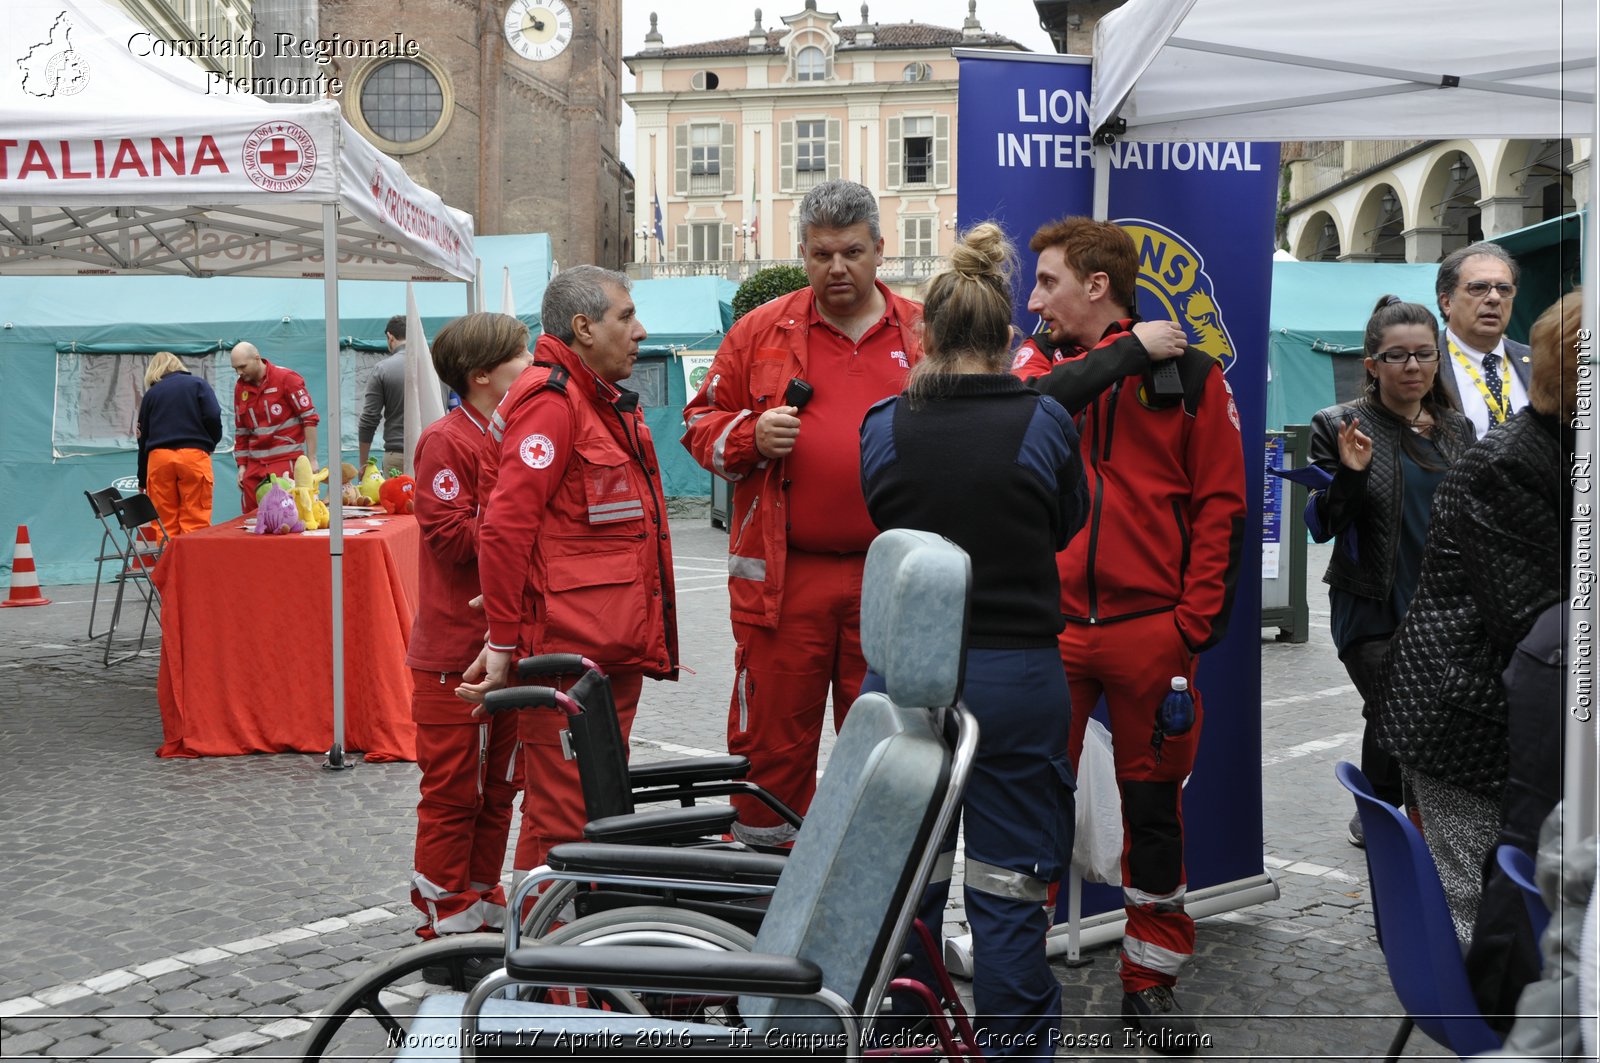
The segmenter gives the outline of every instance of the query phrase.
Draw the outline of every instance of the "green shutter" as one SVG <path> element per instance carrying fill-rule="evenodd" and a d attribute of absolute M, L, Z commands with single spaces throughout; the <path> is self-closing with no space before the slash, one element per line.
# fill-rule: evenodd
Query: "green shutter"
<path fill-rule="evenodd" d="M 722 126 L 720 165 L 723 195 L 732 194 L 736 188 L 734 166 L 736 144 L 735 143 L 736 132 L 734 123 L 724 122 Z"/>
<path fill-rule="evenodd" d="M 729 224 L 723 224 L 719 226 L 721 238 L 721 261 L 732 261 L 734 257 L 734 226 Z"/>
<path fill-rule="evenodd" d="M 935 133 L 933 146 L 934 164 L 933 182 L 936 187 L 946 187 L 949 182 L 949 155 L 950 125 L 948 115 L 936 115 L 935 120 Z"/>
<path fill-rule="evenodd" d="M 826 175 L 829 180 L 840 179 L 842 172 L 842 145 L 841 122 L 836 119 L 828 119 L 826 129 L 827 138 Z"/>
<path fill-rule="evenodd" d="M 673 259 L 679 261 L 689 261 L 692 253 L 689 236 L 689 228 L 687 224 L 676 224 L 675 229 L 675 243 Z"/>
<path fill-rule="evenodd" d="M 681 197 L 688 194 L 689 172 L 689 125 L 685 123 L 677 126 L 674 133 L 675 141 L 675 173 L 674 184 L 675 194 Z"/>
<path fill-rule="evenodd" d="M 791 120 L 786 120 L 780 123 L 780 167 L 779 190 L 783 192 L 793 192 L 795 184 L 794 168 L 795 164 L 795 123 Z"/>
<path fill-rule="evenodd" d="M 887 177 L 886 188 L 895 189 L 901 187 L 902 157 L 901 119 L 897 117 L 888 119 Z"/>

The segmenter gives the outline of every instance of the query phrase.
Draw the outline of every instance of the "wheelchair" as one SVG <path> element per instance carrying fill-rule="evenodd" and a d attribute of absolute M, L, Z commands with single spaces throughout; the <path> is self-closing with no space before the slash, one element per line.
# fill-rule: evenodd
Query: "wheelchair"
<path fill-rule="evenodd" d="M 862 611 L 863 649 L 888 692 L 859 697 L 845 723 L 789 858 L 754 852 L 585 842 L 559 846 L 516 890 L 512 911 L 544 882 L 638 890 L 654 903 L 601 910 L 573 920 L 524 945 L 524 927 L 513 919 L 503 935 L 461 935 L 415 945 L 345 988 L 305 1035 L 303 1059 L 350 1058 L 355 1029 L 381 1037 L 383 1050 L 405 1059 L 533 1058 L 549 1054 L 756 1054 L 787 1053 L 940 1055 L 979 1059 L 964 1012 L 947 1013 L 933 988 L 894 977 L 914 914 L 958 805 L 977 742 L 976 723 L 958 701 L 971 567 L 964 553 L 946 539 L 900 529 L 879 535 L 868 555 Z M 878 1010 L 890 989 L 912 994 L 928 1006 L 931 1037 L 872 1046 Z M 766 913 L 755 933 L 675 902 L 679 894 L 766 898 Z M 427 966 L 456 964 L 455 992 L 406 984 L 405 978 Z M 494 950 L 504 964 L 465 993 L 464 959 Z M 924 948 L 935 957 L 931 933 L 923 928 Z M 420 995 L 408 1024 L 400 1017 Z M 956 999 L 947 978 L 939 990 Z"/>

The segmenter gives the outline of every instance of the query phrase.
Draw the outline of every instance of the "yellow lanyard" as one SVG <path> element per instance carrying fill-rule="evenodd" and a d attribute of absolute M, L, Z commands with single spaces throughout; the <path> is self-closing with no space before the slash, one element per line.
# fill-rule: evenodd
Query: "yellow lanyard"
<path fill-rule="evenodd" d="M 1511 403 L 1511 393 L 1510 381 L 1503 372 L 1501 375 L 1501 396 L 1498 401 L 1494 398 L 1482 376 L 1479 366 L 1473 359 L 1469 358 L 1447 337 L 1446 341 L 1450 353 L 1465 370 L 1483 398 L 1490 418 L 1495 425 L 1503 424 L 1509 415 Z"/>

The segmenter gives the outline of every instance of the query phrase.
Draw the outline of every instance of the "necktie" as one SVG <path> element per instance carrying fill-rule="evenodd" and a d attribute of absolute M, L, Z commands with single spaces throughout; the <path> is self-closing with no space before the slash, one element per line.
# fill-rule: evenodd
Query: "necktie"
<path fill-rule="evenodd" d="M 1485 385 L 1493 401 L 1489 405 L 1489 414 L 1495 424 L 1504 423 L 1506 403 L 1503 394 L 1503 385 L 1498 369 L 1498 358 L 1491 353 L 1483 358 L 1483 376 Z"/>

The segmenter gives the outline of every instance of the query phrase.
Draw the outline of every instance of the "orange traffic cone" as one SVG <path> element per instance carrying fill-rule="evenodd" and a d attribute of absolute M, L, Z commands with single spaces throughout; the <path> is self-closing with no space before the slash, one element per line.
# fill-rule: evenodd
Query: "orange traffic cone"
<path fill-rule="evenodd" d="M 0 603 L 0 607 L 39 606 L 50 604 L 50 600 L 41 595 L 27 527 L 19 524 L 13 561 L 11 585 L 8 599 Z"/>

